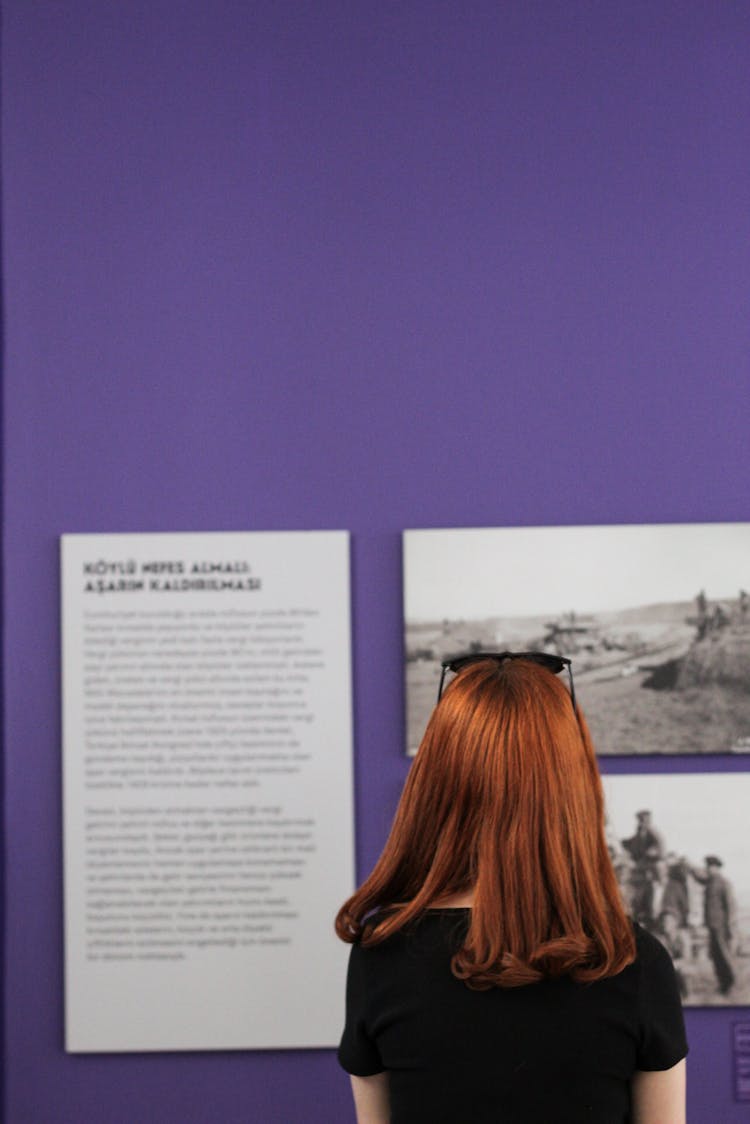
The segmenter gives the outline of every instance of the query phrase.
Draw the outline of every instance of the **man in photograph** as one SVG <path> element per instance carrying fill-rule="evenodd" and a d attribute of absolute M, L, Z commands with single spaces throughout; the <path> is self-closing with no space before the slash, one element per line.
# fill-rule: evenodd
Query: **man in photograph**
<path fill-rule="evenodd" d="M 704 887 L 704 921 L 709 935 L 709 952 L 716 974 L 719 992 L 723 995 L 727 995 L 736 981 L 731 956 L 731 943 L 734 937 L 735 923 L 735 905 L 733 892 L 730 883 L 720 872 L 723 865 L 722 860 L 714 855 L 709 855 L 704 859 L 705 869 L 690 868 L 690 873 Z"/>
<path fill-rule="evenodd" d="M 675 912 L 669 909 L 665 909 L 660 913 L 656 931 L 656 935 L 671 956 L 680 993 L 683 1000 L 687 998 L 689 993 L 688 980 L 690 966 L 689 961 L 689 945 L 685 932 L 680 930 L 678 917 Z"/>
<path fill-rule="evenodd" d="M 665 911 L 670 912 L 676 917 L 678 928 L 685 929 L 688 925 L 690 909 L 690 902 L 688 886 L 688 876 L 689 868 L 686 860 L 677 856 L 673 851 L 666 855 L 666 874 L 665 883 L 660 905 L 660 912 Z"/>
<path fill-rule="evenodd" d="M 660 880 L 660 870 L 665 854 L 665 846 L 661 834 L 653 827 L 651 810 L 644 810 L 636 812 L 636 830 L 633 836 L 622 840 L 622 844 L 632 860 L 631 881 L 632 894 L 631 899 L 633 916 L 636 921 L 652 930 L 655 925 L 655 889 Z"/>

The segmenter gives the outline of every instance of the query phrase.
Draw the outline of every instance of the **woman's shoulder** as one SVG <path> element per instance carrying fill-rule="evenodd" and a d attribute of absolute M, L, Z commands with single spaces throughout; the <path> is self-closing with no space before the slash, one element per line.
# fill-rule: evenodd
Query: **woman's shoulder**
<path fill-rule="evenodd" d="M 633 921 L 636 944 L 636 951 L 637 959 L 645 963 L 651 963 L 664 957 L 669 958 L 669 954 L 660 939 L 638 923 Z"/>
<path fill-rule="evenodd" d="M 374 912 L 366 919 L 361 937 L 354 945 L 363 955 L 369 954 L 374 956 L 395 953 L 414 947 L 450 947 L 452 952 L 456 941 L 464 940 L 470 919 L 470 909 L 450 907 L 428 909 L 406 922 L 394 931 L 384 936 L 378 932 L 399 907 L 387 907 Z"/>
<path fill-rule="evenodd" d="M 663 983 L 670 986 L 674 980 L 675 970 L 672 955 L 663 942 L 655 935 L 634 922 L 636 942 L 636 960 L 632 967 L 638 974 L 640 985 L 648 987 L 659 986 Z"/>

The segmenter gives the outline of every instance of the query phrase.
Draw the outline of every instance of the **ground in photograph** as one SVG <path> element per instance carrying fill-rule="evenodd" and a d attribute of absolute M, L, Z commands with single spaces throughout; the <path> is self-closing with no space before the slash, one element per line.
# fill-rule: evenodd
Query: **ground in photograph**
<path fill-rule="evenodd" d="M 441 658 L 477 650 L 542 650 L 572 657 L 577 696 L 589 722 L 597 751 L 603 755 L 747 752 L 750 748 L 750 612 L 747 597 L 711 604 L 700 594 L 696 601 L 639 607 L 615 613 L 584 615 L 572 612 L 553 618 L 488 618 L 484 620 L 406 623 L 407 749 L 415 752 L 436 699 Z"/>

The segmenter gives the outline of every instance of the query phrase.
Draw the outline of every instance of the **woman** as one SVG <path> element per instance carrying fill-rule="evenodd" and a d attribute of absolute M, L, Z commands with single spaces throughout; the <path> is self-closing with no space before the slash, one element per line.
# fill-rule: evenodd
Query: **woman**
<path fill-rule="evenodd" d="M 338 912 L 336 933 L 352 945 L 347 988 L 347 1016 L 338 1059 L 351 1076 L 358 1124 L 583 1124 L 684 1124 L 686 1043 L 678 990 L 669 956 L 659 941 L 626 918 L 605 840 L 602 787 L 585 719 L 557 674 L 571 662 L 545 653 L 481 653 L 444 662 L 455 675 L 433 713 L 408 777 L 387 844 L 371 875 Z"/>

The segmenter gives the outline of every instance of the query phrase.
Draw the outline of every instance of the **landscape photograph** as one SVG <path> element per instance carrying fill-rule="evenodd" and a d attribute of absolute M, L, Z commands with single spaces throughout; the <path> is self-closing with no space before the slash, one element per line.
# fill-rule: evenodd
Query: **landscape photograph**
<path fill-rule="evenodd" d="M 544 651 L 571 658 L 577 699 L 587 718 L 599 755 L 750 753 L 750 524 L 678 524 L 406 531 L 404 535 L 404 615 L 407 753 L 415 753 L 437 697 L 441 661 L 460 654 L 483 651 Z"/>

